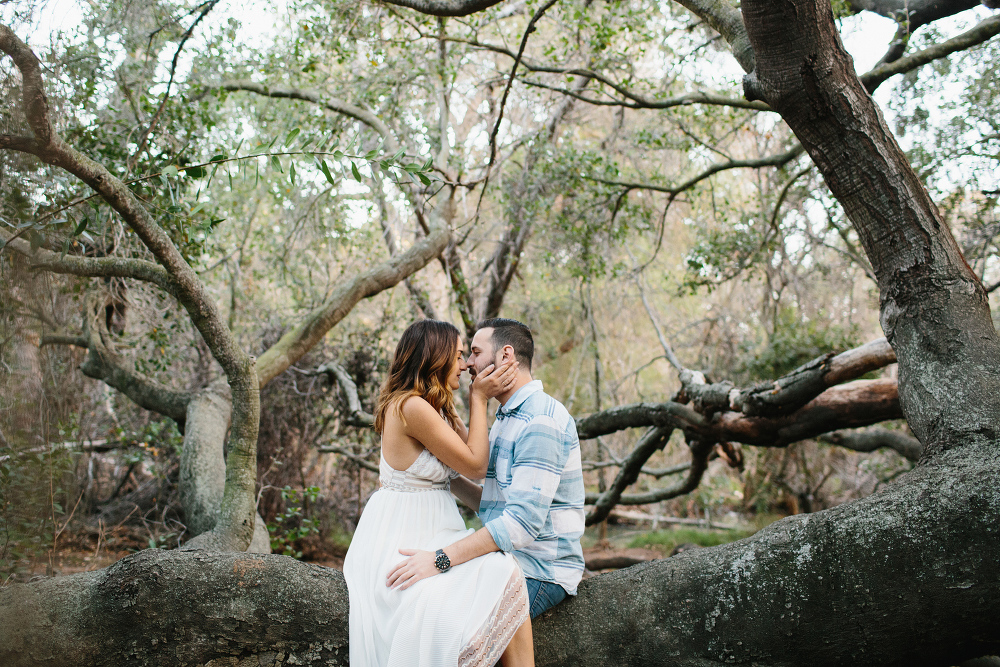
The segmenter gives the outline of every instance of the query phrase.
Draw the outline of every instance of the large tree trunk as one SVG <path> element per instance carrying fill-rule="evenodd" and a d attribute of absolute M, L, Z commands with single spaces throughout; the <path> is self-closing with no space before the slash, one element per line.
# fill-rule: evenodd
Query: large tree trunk
<path fill-rule="evenodd" d="M 989 446 L 975 445 L 947 451 L 909 474 L 904 482 L 858 502 L 817 513 L 786 518 L 746 540 L 714 548 L 696 550 L 584 581 L 577 597 L 563 603 L 533 624 L 538 666 L 671 665 L 701 667 L 712 665 L 947 665 L 1000 650 L 1000 567 L 1000 532 L 994 522 L 1000 510 L 1000 477 Z M 200 665 L 214 658 L 258 656 L 269 666 L 280 652 L 288 665 L 347 665 L 347 594 L 341 573 L 279 556 L 150 550 L 131 556 L 104 570 L 0 590 L 0 664 L 16 667 L 34 665 Z"/>
<path fill-rule="evenodd" d="M 224 383 L 216 383 L 193 396 L 187 405 L 185 430 L 180 465 L 179 484 L 180 496 L 188 532 L 185 537 L 189 539 L 211 530 L 215 527 L 222 505 L 226 476 L 226 464 L 223 451 L 232 411 L 230 399 Z M 258 553 L 270 553 L 270 542 L 266 525 L 260 515 L 256 513 L 253 537 L 247 551 Z"/>

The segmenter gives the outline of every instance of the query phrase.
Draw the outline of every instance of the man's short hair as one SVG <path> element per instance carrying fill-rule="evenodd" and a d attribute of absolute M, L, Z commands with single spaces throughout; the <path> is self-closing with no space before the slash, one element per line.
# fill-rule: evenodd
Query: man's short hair
<path fill-rule="evenodd" d="M 530 371 L 533 357 L 534 347 L 533 339 L 530 329 L 524 324 L 516 320 L 505 318 L 492 318 L 481 321 L 477 326 L 477 331 L 486 328 L 493 328 L 492 339 L 494 347 L 494 353 L 505 346 L 509 345 L 513 348 L 516 359 Z"/>

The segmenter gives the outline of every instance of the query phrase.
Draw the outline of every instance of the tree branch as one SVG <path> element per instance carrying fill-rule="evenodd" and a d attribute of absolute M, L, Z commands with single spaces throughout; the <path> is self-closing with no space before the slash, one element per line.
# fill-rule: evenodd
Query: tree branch
<path fill-rule="evenodd" d="M 880 65 L 859 77 L 864 86 L 869 92 L 873 92 L 878 86 L 892 76 L 910 71 L 936 60 L 985 42 L 1000 33 L 1000 15 L 994 15 L 985 19 L 971 29 L 953 38 L 891 62 Z"/>
<path fill-rule="evenodd" d="M 399 148 L 391 129 L 374 113 L 351 103 L 313 91 L 309 91 L 286 86 L 273 86 L 242 80 L 221 82 L 218 87 L 223 90 L 252 92 L 262 96 L 298 100 L 312 103 L 334 112 L 345 115 L 361 122 L 368 126 L 380 135 L 384 139 L 386 151 L 394 154 Z"/>
<path fill-rule="evenodd" d="M 387 4 L 409 8 L 428 15 L 447 17 L 459 17 L 466 16 L 498 4 L 503 0 L 381 0 Z"/>
<path fill-rule="evenodd" d="M 721 171 L 740 168 L 759 168 L 773 166 L 778 167 L 783 166 L 801 155 L 805 151 L 800 144 L 783 153 L 762 158 L 743 160 L 731 160 L 714 164 L 702 172 L 676 186 L 666 186 L 634 182 L 624 182 L 584 176 L 588 180 L 609 185 L 620 186 L 628 190 L 650 190 L 675 195 L 679 194 L 692 187 L 699 182 Z"/>
<path fill-rule="evenodd" d="M 867 429 L 858 431 L 839 430 L 820 436 L 819 441 L 860 452 L 871 452 L 881 448 L 892 449 L 908 460 L 914 462 L 919 461 L 924 447 L 916 438 L 902 431 L 876 427 Z"/>
<path fill-rule="evenodd" d="M 85 277 L 119 277 L 139 280 L 157 285 L 169 294 L 176 295 L 177 288 L 169 274 L 163 267 L 152 262 L 135 258 L 107 257 L 93 258 L 67 254 L 63 255 L 40 247 L 32 252 L 30 245 L 25 239 L 15 238 L 4 230 L 0 228 L 0 238 L 4 243 L 29 259 L 32 268 L 48 270 L 55 273 L 75 275 Z"/>
<path fill-rule="evenodd" d="M 837 355 L 830 353 L 814 359 L 773 382 L 766 382 L 741 390 L 735 388 L 729 381 L 706 385 L 703 374 L 685 369 L 680 375 L 684 394 L 693 401 L 700 412 L 714 412 L 720 410 L 734 410 L 749 416 L 775 417 L 793 412 L 832 386 L 854 379 L 895 362 L 895 354 L 884 337 Z"/>
<path fill-rule="evenodd" d="M 104 382 L 117 390 L 141 407 L 171 418 L 177 423 L 182 431 L 185 427 L 187 407 L 193 396 L 191 393 L 175 390 L 157 382 L 135 371 L 105 345 L 106 330 L 99 301 L 92 295 L 85 300 L 83 335 L 79 337 L 50 336 L 43 339 L 46 344 L 70 344 L 88 348 L 89 352 L 80 369 L 84 375 Z"/>
<path fill-rule="evenodd" d="M 365 427 L 371 427 L 375 421 L 373 415 L 365 411 L 360 401 L 357 386 L 350 374 L 341 366 L 332 360 L 310 371 L 301 371 L 303 375 L 312 376 L 324 374 L 339 386 L 347 406 L 345 423 L 352 426 Z"/>
<path fill-rule="evenodd" d="M 361 300 L 375 295 L 397 283 L 426 265 L 444 250 L 450 237 L 448 222 L 452 219 L 454 187 L 447 186 L 448 192 L 435 212 L 429 234 L 415 243 L 408 249 L 343 283 L 327 298 L 326 302 L 304 318 L 302 322 L 284 335 L 280 340 L 260 356 L 257 362 L 257 373 L 261 388 L 293 364 L 309 350 Z"/>

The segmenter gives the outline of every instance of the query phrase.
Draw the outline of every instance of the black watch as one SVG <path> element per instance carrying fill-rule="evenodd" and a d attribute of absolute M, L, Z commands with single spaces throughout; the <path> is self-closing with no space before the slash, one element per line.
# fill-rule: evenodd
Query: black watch
<path fill-rule="evenodd" d="M 451 562 L 449 558 L 442 549 L 438 549 L 435 553 L 435 565 L 441 573 L 447 572 L 451 567 Z"/>

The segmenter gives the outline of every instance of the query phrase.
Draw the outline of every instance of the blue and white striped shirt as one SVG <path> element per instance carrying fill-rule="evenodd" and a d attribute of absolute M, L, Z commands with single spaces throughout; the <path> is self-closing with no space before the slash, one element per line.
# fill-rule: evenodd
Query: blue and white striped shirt
<path fill-rule="evenodd" d="M 525 577 L 559 584 L 571 595 L 575 595 L 584 570 L 584 563 L 580 539 L 584 531 L 584 490 L 579 442 L 574 421 L 562 404 L 543 392 L 542 381 L 534 380 L 518 390 L 497 412 L 497 418 L 490 432 L 490 460 L 479 509 L 479 517 L 499 548 L 514 555 Z"/>

